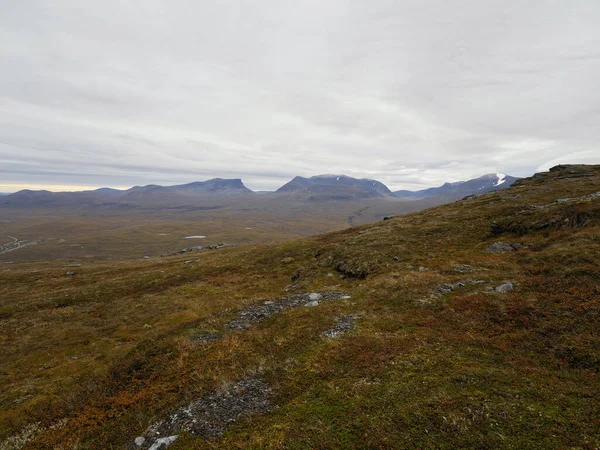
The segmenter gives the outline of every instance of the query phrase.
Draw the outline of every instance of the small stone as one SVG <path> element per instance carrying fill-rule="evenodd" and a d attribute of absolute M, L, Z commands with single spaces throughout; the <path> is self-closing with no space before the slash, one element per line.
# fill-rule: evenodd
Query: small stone
<path fill-rule="evenodd" d="M 461 264 L 463 265 L 456 266 L 452 268 L 453 271 L 461 273 L 467 273 L 472 271 L 474 269 L 469 265 Z"/>
<path fill-rule="evenodd" d="M 157 439 L 153 444 L 148 450 L 163 450 L 170 446 L 178 437 L 176 434 L 175 436 L 173 436 L 162 438 Z"/>
<path fill-rule="evenodd" d="M 317 301 L 321 299 L 322 297 L 322 295 L 317 293 L 310 293 L 309 295 L 309 299 L 312 301 Z"/>
<path fill-rule="evenodd" d="M 294 258 L 290 257 L 286 257 L 281 260 L 281 262 L 284 264 L 289 264 L 293 262 L 294 262 Z"/>
<path fill-rule="evenodd" d="M 307 307 L 315 307 L 319 305 L 319 302 L 317 301 L 311 301 L 307 303 L 304 305 Z"/>
<path fill-rule="evenodd" d="M 334 274 L 332 273 L 328 273 L 327 276 L 329 278 L 333 278 L 334 276 Z"/>
<path fill-rule="evenodd" d="M 75 272 L 69 271 L 65 273 L 67 274 L 66 275 L 70 277 L 74 275 L 74 273 Z"/>
<path fill-rule="evenodd" d="M 152 327 L 152 325 L 148 324 L 144 324 L 143 327 L 145 329 L 153 328 Z"/>
<path fill-rule="evenodd" d="M 185 264 L 189 264 L 195 262 L 192 260 L 187 260 L 183 263 Z"/>
<path fill-rule="evenodd" d="M 145 437 L 137 437 L 134 441 L 135 445 L 138 445 L 136 446 L 141 447 L 145 442 Z"/>
<path fill-rule="evenodd" d="M 509 282 L 508 283 L 504 283 L 500 285 L 495 288 L 495 291 L 499 293 L 505 293 L 513 290 L 514 288 L 513 284 Z"/>
<path fill-rule="evenodd" d="M 491 245 L 486 251 L 488 253 L 500 254 L 508 252 L 512 252 L 521 248 L 522 246 L 519 244 L 499 241 Z"/>
<path fill-rule="evenodd" d="M 425 267 L 419 267 L 418 270 L 420 272 L 425 272 L 430 270 L 429 268 Z"/>

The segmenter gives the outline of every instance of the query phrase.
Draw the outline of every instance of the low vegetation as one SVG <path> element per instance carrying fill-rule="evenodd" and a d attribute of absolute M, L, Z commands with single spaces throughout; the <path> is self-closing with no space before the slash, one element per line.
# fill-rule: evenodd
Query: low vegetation
<path fill-rule="evenodd" d="M 135 448 L 134 438 L 146 436 L 152 424 L 167 423 L 174 411 L 191 404 L 204 405 L 203 399 L 232 398 L 232 386 L 265 386 L 264 407 L 251 409 L 223 426 L 215 422 L 218 433 L 201 434 L 191 426 L 180 432 L 168 450 L 220 448 L 531 448 L 598 448 L 600 444 L 600 270 L 600 195 L 600 166 L 562 166 L 544 175 L 521 181 L 509 189 L 372 224 L 296 241 L 229 248 L 186 255 L 130 261 L 92 262 L 70 269 L 53 261 L 0 265 L 0 410 L 0 448 L 55 449 L 102 449 Z M 332 300 L 307 304 L 314 296 L 242 327 L 228 327 L 244 311 L 276 310 L 255 306 L 311 292 Z M 485 251 L 496 242 L 511 243 L 498 253 Z M 205 420 L 218 421 L 202 406 Z"/>

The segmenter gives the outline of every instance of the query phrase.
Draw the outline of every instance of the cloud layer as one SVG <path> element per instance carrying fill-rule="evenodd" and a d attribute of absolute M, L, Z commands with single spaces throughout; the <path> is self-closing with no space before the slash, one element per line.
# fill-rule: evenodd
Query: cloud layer
<path fill-rule="evenodd" d="M 522 177 L 561 162 L 600 163 L 600 4 L 595 0 L 535 0 L 528 3 L 514 0 L 369 0 L 262 0 L 258 2 L 159 0 L 98 2 L 23 0 L 0 5 L 0 191 L 24 187 L 117 186 L 152 183 L 172 184 L 217 177 L 240 177 L 253 189 L 275 189 L 295 175 L 338 173 L 378 179 L 393 188 L 421 188 L 498 171 Z"/>

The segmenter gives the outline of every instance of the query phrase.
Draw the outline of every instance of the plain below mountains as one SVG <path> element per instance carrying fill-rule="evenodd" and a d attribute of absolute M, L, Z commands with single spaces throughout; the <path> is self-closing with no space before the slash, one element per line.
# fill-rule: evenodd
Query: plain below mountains
<path fill-rule="evenodd" d="M 296 201 L 339 201 L 373 199 L 408 200 L 437 199 L 448 201 L 510 187 L 518 178 L 499 173 L 490 174 L 471 180 L 445 184 L 441 186 L 418 191 L 408 191 L 404 190 L 393 192 L 383 183 L 372 179 L 359 179 L 343 175 L 320 175 L 307 178 L 297 176 L 274 192 L 257 193 L 247 188 L 241 179 L 227 179 L 217 178 L 205 181 L 172 186 L 151 185 L 134 187 L 126 190 L 119 190 L 106 187 L 91 191 L 71 192 L 59 192 L 23 190 L 13 194 L 1 196 L 0 207 L 33 207 L 81 205 L 117 206 L 186 204 L 205 203 L 214 199 L 227 203 L 226 199 L 233 201 L 241 198 L 244 202 L 259 195 L 262 202 L 272 200 L 291 198 Z"/>

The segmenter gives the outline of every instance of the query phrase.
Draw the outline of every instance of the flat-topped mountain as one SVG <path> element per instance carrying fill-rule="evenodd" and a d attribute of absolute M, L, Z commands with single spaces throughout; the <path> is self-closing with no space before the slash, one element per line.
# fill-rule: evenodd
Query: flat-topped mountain
<path fill-rule="evenodd" d="M 294 194 L 298 196 L 306 196 L 311 199 L 329 199 L 342 200 L 364 198 L 386 197 L 392 195 L 391 190 L 385 185 L 378 181 L 370 179 L 358 179 L 343 175 L 320 175 L 307 178 L 298 176 L 277 190 L 276 192 L 280 194 Z"/>
<path fill-rule="evenodd" d="M 24 190 L 1 197 L 0 206 L 29 207 L 83 205 L 89 205 L 136 204 L 141 201 L 177 202 L 182 201 L 189 202 L 192 197 L 203 198 L 210 196 L 220 197 L 243 194 L 253 194 L 253 192 L 244 185 L 241 179 L 228 179 L 216 178 L 205 181 L 194 182 L 186 184 L 170 186 L 150 185 L 133 187 L 125 190 L 121 190 L 105 187 L 94 190 L 75 192 L 59 192 Z"/>
<path fill-rule="evenodd" d="M 479 178 L 451 183 L 446 183 L 440 187 L 430 188 L 418 191 L 414 191 L 400 190 L 393 193 L 394 197 L 405 198 L 419 199 L 430 198 L 444 198 L 450 200 L 456 200 L 470 195 L 479 194 L 510 187 L 518 178 L 501 173 L 487 174 Z"/>

